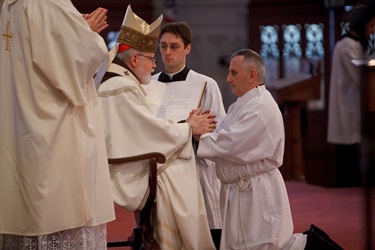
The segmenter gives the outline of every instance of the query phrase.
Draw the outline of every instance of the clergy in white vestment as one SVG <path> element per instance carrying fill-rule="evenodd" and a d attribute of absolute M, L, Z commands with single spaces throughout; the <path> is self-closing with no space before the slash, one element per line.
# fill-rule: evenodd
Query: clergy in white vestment
<path fill-rule="evenodd" d="M 106 143 L 109 157 L 115 158 L 132 156 L 149 152 L 161 152 L 167 157 L 166 164 L 158 166 L 156 202 L 155 237 L 161 249 L 193 249 L 197 250 L 210 249 L 215 249 L 211 239 L 203 197 L 198 178 L 192 146 L 192 134 L 201 134 L 212 130 L 213 118 L 208 114 L 199 115 L 195 112 L 188 118 L 186 123 L 172 123 L 155 116 L 145 97 L 145 92 L 142 85 L 150 83 L 151 73 L 156 68 L 155 57 L 162 15 L 150 25 L 133 13 L 129 4 L 126 12 L 116 45 L 109 53 L 109 65 L 101 83 L 98 92 L 103 114 Z M 148 167 L 140 163 L 131 164 L 118 164 L 110 166 L 110 171 L 115 202 L 129 211 L 143 209 L 143 201 L 147 198 L 148 174 Z"/>
<path fill-rule="evenodd" d="M 236 102 L 229 107 L 228 114 L 219 120 L 215 130 L 211 133 L 205 134 L 200 137 L 197 155 L 211 159 L 215 161 L 216 173 L 222 184 L 220 196 L 220 203 L 223 220 L 223 225 L 220 249 L 277 250 L 315 250 L 319 249 L 342 250 L 340 246 L 335 242 L 322 230 L 314 225 L 311 225 L 310 229 L 302 233 L 293 233 L 293 222 L 287 192 L 283 178 L 278 169 L 282 165 L 284 150 L 284 128 L 282 115 L 274 99 L 264 85 L 265 67 L 262 59 L 259 54 L 249 49 L 244 49 L 234 53 L 231 58 L 227 80 L 231 87 L 233 93 L 238 97 Z"/>
<path fill-rule="evenodd" d="M 100 35 L 94 32 L 70 1 L 40 0 L 5 0 L 1 13 L 0 27 L 2 38 L 0 42 L 0 116 L 0 249 L 46 249 L 52 246 L 56 249 L 74 248 L 89 249 L 106 249 L 106 236 L 105 223 L 114 219 L 114 210 L 103 130 L 97 94 L 93 79 L 95 73 L 108 52 L 104 41 Z"/>
<path fill-rule="evenodd" d="M 251 50 L 241 50 L 232 55 L 227 81 L 231 86 L 233 92 L 238 98 L 236 102 L 231 105 L 226 116 L 219 121 L 213 133 L 201 135 L 197 155 L 214 160 L 216 164 L 216 173 L 222 184 L 220 196 L 221 210 L 223 218 L 223 228 L 220 249 L 247 249 L 251 250 L 266 249 L 304 249 L 306 242 L 306 235 L 301 234 L 293 235 L 293 225 L 287 192 L 283 179 L 278 169 L 282 164 L 284 149 L 284 132 L 283 119 L 278 106 L 263 84 L 264 78 L 264 65 L 259 55 Z"/>
<path fill-rule="evenodd" d="M 330 79 L 327 141 L 335 145 L 336 149 L 336 187 L 343 187 L 362 186 L 362 176 L 360 162 L 361 124 L 361 100 L 360 93 L 361 87 L 360 68 L 353 64 L 352 60 L 363 60 L 368 59 L 368 40 L 370 35 L 374 33 L 375 19 L 374 11 L 364 5 L 358 5 L 350 12 L 349 28 L 341 39 L 336 44 L 333 52 L 332 61 L 332 67 Z"/>
<path fill-rule="evenodd" d="M 225 111 L 221 94 L 220 89 L 216 81 L 212 78 L 190 69 L 186 66 L 186 60 L 191 51 L 193 34 L 189 26 L 184 22 L 174 22 L 165 24 L 161 30 L 160 36 L 159 47 L 160 52 L 164 65 L 163 71 L 153 75 L 153 79 L 163 82 L 167 85 L 171 82 L 180 81 L 184 81 L 193 83 L 206 82 L 206 86 L 201 100 L 200 107 L 204 110 L 208 110 L 215 115 L 217 119 L 225 115 Z M 219 248 L 220 237 L 222 225 L 220 210 L 219 196 L 221 184 L 215 173 L 215 165 L 213 161 L 196 156 L 196 160 L 200 182 L 202 188 L 210 229 L 215 245 Z M 199 143 L 194 140 L 193 144 L 195 151 Z"/>

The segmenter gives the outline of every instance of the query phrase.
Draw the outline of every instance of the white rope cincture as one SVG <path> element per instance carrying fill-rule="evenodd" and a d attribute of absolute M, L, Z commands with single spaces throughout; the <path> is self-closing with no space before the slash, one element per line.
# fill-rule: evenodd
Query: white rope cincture
<path fill-rule="evenodd" d="M 239 207 L 238 205 L 239 222 L 240 230 L 241 232 L 242 233 L 238 235 L 238 242 L 241 242 L 240 239 L 241 234 L 242 234 L 242 235 L 246 249 L 249 250 L 250 248 L 246 240 L 245 234 L 242 221 L 241 218 L 242 218 L 241 209 L 241 193 L 243 193 L 251 190 L 252 189 L 251 180 L 252 179 L 266 173 L 271 171 L 275 169 L 271 169 L 271 170 L 263 172 L 258 173 L 253 175 L 242 177 L 238 179 L 232 181 L 228 181 L 226 182 L 222 181 L 222 184 L 230 184 L 237 183 L 237 184 L 239 188 Z"/>

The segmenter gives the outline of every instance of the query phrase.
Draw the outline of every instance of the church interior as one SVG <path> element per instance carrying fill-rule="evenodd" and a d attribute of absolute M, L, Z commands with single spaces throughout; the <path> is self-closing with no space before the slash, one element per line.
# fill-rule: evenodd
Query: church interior
<path fill-rule="evenodd" d="M 149 23 L 163 12 L 165 21 L 185 21 L 193 29 L 193 39 L 192 50 L 187 62 L 190 68 L 214 78 L 219 84 L 226 109 L 234 102 L 235 98 L 225 80 L 228 70 L 228 59 L 234 51 L 244 48 L 251 48 L 261 55 L 266 65 L 266 86 L 273 94 L 283 113 L 285 121 L 286 145 L 284 160 L 281 171 L 286 182 L 290 197 L 293 215 L 296 225 L 295 231 L 300 231 L 309 226 L 308 221 L 317 221 L 335 238 L 343 241 L 344 249 L 375 249 L 375 211 L 375 195 L 363 187 L 337 188 L 335 176 L 335 147 L 327 142 L 327 116 L 332 54 L 335 43 L 339 40 L 346 28 L 350 10 L 353 6 L 371 1 L 349 0 L 191 0 L 140 0 L 136 1 L 122 0 L 103 0 L 89 1 L 73 0 L 72 2 L 81 13 L 89 13 L 99 6 L 108 9 L 108 18 L 109 28 L 100 33 L 110 47 L 116 39 L 116 31 L 120 28 L 127 5 L 131 4 L 133 10 Z M 126 212 L 117 207 L 118 221 L 109 225 L 109 239 L 116 239 L 117 235 L 127 230 L 125 224 L 132 224 Z M 161 70 L 162 62 L 158 54 L 156 73 Z M 374 35 L 372 35 L 370 45 L 375 46 Z M 375 78 L 371 78 L 370 83 L 375 84 Z"/>

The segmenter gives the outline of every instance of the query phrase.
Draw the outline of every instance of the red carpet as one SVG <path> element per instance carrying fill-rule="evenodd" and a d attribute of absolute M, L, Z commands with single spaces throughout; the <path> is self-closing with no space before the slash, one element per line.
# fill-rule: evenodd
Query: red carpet
<path fill-rule="evenodd" d="M 302 232 L 306 230 L 313 224 L 324 230 L 329 236 L 346 250 L 370 250 L 367 243 L 368 235 L 366 229 L 369 222 L 365 212 L 365 194 L 363 189 L 359 188 L 326 188 L 307 184 L 301 182 L 287 181 L 286 184 L 288 191 L 294 222 L 295 232 Z M 116 206 L 116 221 L 110 222 L 107 227 L 108 233 L 108 241 L 114 241 L 123 239 L 130 235 L 133 227 L 133 215 L 121 208 Z M 375 200 L 373 196 L 371 200 L 372 204 L 373 232 L 375 225 Z M 114 248 L 119 250 L 131 248 L 123 248 Z M 373 238 L 372 245 L 375 246 L 375 242 Z"/>
<path fill-rule="evenodd" d="M 116 205 L 115 206 L 116 220 L 111 222 L 107 224 L 107 241 L 111 242 L 112 241 L 118 241 L 127 240 L 127 237 L 131 235 L 133 228 L 134 224 L 133 217 L 133 213 L 129 212 L 128 212 L 124 209 Z M 117 248 L 112 248 L 118 250 L 126 249 L 130 249 L 130 247 L 115 247 Z"/>
<path fill-rule="evenodd" d="M 346 250 L 367 250 L 367 235 L 366 228 L 367 222 L 365 206 L 365 194 L 363 189 L 359 188 L 326 188 L 307 184 L 299 182 L 294 182 L 286 181 L 294 222 L 295 232 L 302 232 L 308 229 L 310 224 L 314 224 L 324 230 L 329 236 Z M 375 205 L 375 200 L 373 200 L 373 208 Z"/>

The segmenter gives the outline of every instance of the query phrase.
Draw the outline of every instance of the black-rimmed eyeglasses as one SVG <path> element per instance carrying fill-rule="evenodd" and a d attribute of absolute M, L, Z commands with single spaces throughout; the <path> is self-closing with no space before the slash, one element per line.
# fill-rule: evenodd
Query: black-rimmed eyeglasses
<path fill-rule="evenodd" d="M 166 51 L 168 48 L 169 46 L 170 50 L 175 51 L 176 51 L 181 48 L 181 45 L 177 43 L 173 43 L 169 45 L 165 44 L 166 43 L 161 43 L 160 45 L 159 43 L 159 48 L 164 51 Z"/>

